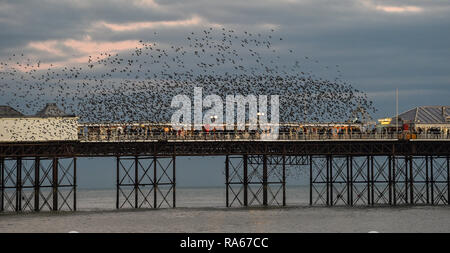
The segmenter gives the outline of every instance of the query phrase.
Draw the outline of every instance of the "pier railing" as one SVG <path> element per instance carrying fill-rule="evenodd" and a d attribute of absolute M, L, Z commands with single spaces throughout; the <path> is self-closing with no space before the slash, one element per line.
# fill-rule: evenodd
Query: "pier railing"
<path fill-rule="evenodd" d="M 84 134 L 79 135 L 79 141 L 108 142 L 120 142 L 143 141 L 260 141 L 264 139 L 260 133 L 237 132 L 233 133 L 213 132 L 185 133 L 166 133 L 144 133 L 100 134 L 96 133 Z M 401 133 L 397 134 L 393 133 L 361 133 L 339 134 L 330 134 L 326 133 L 322 134 L 314 133 L 310 133 L 306 134 L 302 133 L 280 132 L 275 140 L 282 141 L 326 141 L 365 140 L 397 140 L 401 139 L 406 140 L 450 140 L 450 134 L 440 133 L 433 133 L 411 134 Z"/>

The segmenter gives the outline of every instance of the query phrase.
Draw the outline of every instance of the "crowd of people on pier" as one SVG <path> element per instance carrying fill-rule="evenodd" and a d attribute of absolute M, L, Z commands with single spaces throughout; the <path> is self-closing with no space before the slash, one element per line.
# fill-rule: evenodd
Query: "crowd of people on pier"
<path fill-rule="evenodd" d="M 80 124 L 78 130 L 80 140 L 93 141 L 97 140 L 101 141 L 116 140 L 166 140 L 170 139 L 181 140 L 212 139 L 218 140 L 223 139 L 259 139 L 262 134 L 267 134 L 277 130 L 278 134 L 278 139 L 282 140 L 297 139 L 347 139 L 370 138 L 380 139 L 399 138 L 415 139 L 426 134 L 430 138 L 449 138 L 450 132 L 437 129 L 405 129 L 400 126 L 397 132 L 392 128 L 379 129 L 374 125 L 369 125 L 361 123 L 319 123 L 315 124 L 281 123 L 277 129 L 272 126 L 261 127 L 255 130 L 251 129 L 246 125 L 244 130 L 239 130 L 237 126 L 231 129 L 225 126 L 221 127 L 211 127 L 207 125 L 203 125 L 198 128 L 193 126 L 186 127 L 176 130 L 169 124 L 144 123 L 116 124 Z"/>

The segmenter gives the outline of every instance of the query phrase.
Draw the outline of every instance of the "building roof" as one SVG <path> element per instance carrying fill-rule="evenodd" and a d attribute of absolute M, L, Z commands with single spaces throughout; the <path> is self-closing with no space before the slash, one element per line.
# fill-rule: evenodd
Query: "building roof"
<path fill-rule="evenodd" d="M 18 111 L 13 108 L 9 106 L 0 105 L 0 117 L 23 117 L 24 115 Z"/>
<path fill-rule="evenodd" d="M 63 110 L 59 109 L 56 103 L 47 103 L 46 105 L 41 111 L 37 112 L 35 116 L 40 117 L 59 117 L 72 116 L 74 115 L 69 115 L 64 112 Z"/>
<path fill-rule="evenodd" d="M 444 123 L 450 124 L 450 106 L 420 106 L 407 111 L 399 115 L 399 118 L 404 122 L 409 122 L 419 124 L 446 124 Z"/>

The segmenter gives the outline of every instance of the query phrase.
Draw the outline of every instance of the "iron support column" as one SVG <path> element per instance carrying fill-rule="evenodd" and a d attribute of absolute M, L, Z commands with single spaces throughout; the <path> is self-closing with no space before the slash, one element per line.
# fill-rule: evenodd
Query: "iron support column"
<path fill-rule="evenodd" d="M 139 208 L 138 203 L 139 187 L 138 183 L 139 183 L 138 171 L 139 167 L 139 162 L 137 154 L 135 157 L 135 163 L 134 161 L 135 167 L 134 183 L 135 201 L 135 208 Z"/>
<path fill-rule="evenodd" d="M 404 200 L 407 205 L 408 203 L 408 182 L 409 184 L 408 175 L 408 160 L 407 156 L 405 156 L 404 161 L 405 166 L 404 168 L 405 182 L 404 180 L 405 187 L 405 191 Z"/>
<path fill-rule="evenodd" d="M 283 201 L 282 205 L 285 206 L 286 206 L 286 165 L 285 156 L 283 153 L 282 160 L 283 163 L 282 168 L 282 179 L 283 197 Z"/>
<path fill-rule="evenodd" d="M 267 155 L 264 154 L 263 157 L 263 193 L 263 205 L 266 206 L 268 205 L 268 178 L 267 161 Z"/>
<path fill-rule="evenodd" d="M 330 154 L 330 156 L 328 156 L 329 168 L 329 173 L 330 179 L 329 177 L 330 189 L 330 205 L 333 206 L 333 158 Z"/>
<path fill-rule="evenodd" d="M 73 159 L 73 210 L 76 211 L 77 209 L 77 197 L 76 193 L 77 187 L 77 159 L 75 156 Z"/>
<path fill-rule="evenodd" d="M 36 212 L 40 210 L 40 201 L 39 197 L 40 193 L 40 158 L 36 156 L 35 161 L 34 168 L 35 172 L 34 185 L 34 201 L 35 199 L 34 205 L 34 209 Z"/>
<path fill-rule="evenodd" d="M 225 173 L 226 183 L 225 181 L 226 187 L 226 207 L 229 207 L 229 155 L 226 155 L 225 168 Z"/>
<path fill-rule="evenodd" d="M 157 157 L 158 156 L 154 155 L 154 167 L 153 184 L 153 188 L 154 200 L 153 207 L 155 208 L 159 207 L 157 205 L 157 193 L 158 189 L 157 174 Z"/>
<path fill-rule="evenodd" d="M 450 156 L 447 156 L 447 205 L 450 205 Z"/>
<path fill-rule="evenodd" d="M 326 159 L 326 204 L 327 206 L 330 205 L 330 196 L 329 191 L 330 193 L 329 185 L 330 181 L 329 176 L 329 157 L 327 154 Z"/>
<path fill-rule="evenodd" d="M 347 195 L 347 205 L 351 206 L 350 197 L 350 177 L 349 172 L 350 174 L 349 156 L 347 154 L 346 159 L 346 179 Z"/>
<path fill-rule="evenodd" d="M 410 204 L 415 204 L 414 201 L 414 179 L 413 168 L 412 157 L 410 156 L 408 157 L 409 163 L 409 174 L 410 190 Z"/>
<path fill-rule="evenodd" d="M 392 205 L 392 156 L 388 156 L 388 195 L 389 193 L 388 198 L 389 205 Z"/>
<path fill-rule="evenodd" d="M 429 167 L 428 156 L 425 157 L 426 169 L 426 203 L 429 204 Z"/>
<path fill-rule="evenodd" d="M 395 205 L 397 204 L 396 191 L 396 163 L 395 156 L 392 156 L 392 186 L 393 204 Z"/>
<path fill-rule="evenodd" d="M 120 177 L 120 156 L 117 156 L 116 159 L 116 209 L 119 209 L 119 197 Z"/>
<path fill-rule="evenodd" d="M 430 159 L 430 175 L 431 179 L 430 177 L 431 183 L 431 204 L 434 205 L 434 171 L 433 160 L 433 156 L 431 156 Z"/>
<path fill-rule="evenodd" d="M 244 206 L 248 207 L 248 155 L 243 155 L 243 188 L 243 194 L 244 194 L 243 198 Z"/>
<path fill-rule="evenodd" d="M 16 211 L 21 211 L 22 209 L 22 167 L 22 158 L 18 157 L 16 161 Z"/>
<path fill-rule="evenodd" d="M 366 171 L 367 175 L 366 173 L 367 185 L 367 204 L 370 205 L 371 203 L 371 199 L 370 182 L 370 156 L 368 156 L 366 157 L 367 169 Z"/>
<path fill-rule="evenodd" d="M 173 193 L 172 191 L 173 195 L 173 208 L 177 207 L 176 206 L 176 157 L 175 152 L 172 159 L 173 159 Z"/>
<path fill-rule="evenodd" d="M 353 177 L 353 156 L 349 156 L 350 168 L 350 189 L 349 187 L 350 195 L 350 205 L 353 206 L 353 180 L 354 182 Z"/>
<path fill-rule="evenodd" d="M 313 170 L 312 166 L 314 165 L 312 163 L 313 159 L 311 154 L 309 158 L 310 168 L 310 182 L 309 189 L 310 187 L 309 192 L 309 204 L 312 205 L 313 203 L 312 197 L 313 187 Z"/>
<path fill-rule="evenodd" d="M 53 211 L 57 211 L 58 209 L 58 158 L 53 158 L 52 167 L 52 187 L 53 207 Z"/>
<path fill-rule="evenodd" d="M 0 211 L 4 211 L 4 158 L 0 158 L 0 187 L 1 185 L 0 192 Z"/>
<path fill-rule="evenodd" d="M 370 158 L 371 176 L 370 174 L 371 191 L 371 205 L 373 206 L 375 201 L 374 194 L 374 182 L 375 178 L 374 173 L 374 158 L 372 155 Z"/>

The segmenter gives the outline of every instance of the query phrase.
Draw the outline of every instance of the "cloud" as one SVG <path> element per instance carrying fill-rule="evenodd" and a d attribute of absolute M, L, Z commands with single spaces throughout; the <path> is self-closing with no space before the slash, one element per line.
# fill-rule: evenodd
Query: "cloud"
<path fill-rule="evenodd" d="M 415 13 L 422 12 L 424 9 L 420 7 L 416 6 L 393 6 L 379 5 L 375 7 L 376 9 L 377 10 L 390 13 Z"/>
<path fill-rule="evenodd" d="M 196 15 L 188 19 L 180 20 L 158 21 L 135 22 L 123 23 L 114 23 L 100 22 L 94 25 L 97 26 L 103 26 L 115 32 L 131 31 L 135 31 L 145 29 L 165 28 L 178 27 L 183 27 L 196 26 L 201 24 L 206 25 L 209 23 L 200 17 Z M 213 24 L 208 24 L 216 27 L 219 25 Z"/>
<path fill-rule="evenodd" d="M 108 41 L 93 41 L 88 35 L 86 37 L 80 40 L 71 39 L 61 40 L 35 41 L 30 41 L 27 47 L 45 53 L 53 54 L 54 56 L 58 56 L 60 60 L 51 63 L 54 67 L 69 65 L 79 63 L 87 63 L 90 55 L 95 60 L 103 59 L 107 57 L 107 54 L 115 54 L 123 51 L 132 50 L 140 46 L 140 42 L 136 40 Z M 50 63 L 42 64 L 43 68 L 47 67 Z"/>
<path fill-rule="evenodd" d="M 130 40 L 110 42 L 106 41 L 93 41 L 88 37 L 83 40 L 76 40 L 72 39 L 66 40 L 61 42 L 63 45 L 74 49 L 81 53 L 86 54 L 96 54 L 102 52 L 116 53 L 120 51 L 133 49 L 139 45 L 139 41 Z"/>
<path fill-rule="evenodd" d="M 66 54 L 61 50 L 57 48 L 56 48 L 59 42 L 56 40 L 51 40 L 47 41 L 33 41 L 29 42 L 28 47 L 32 49 L 34 49 L 48 53 L 52 54 L 56 56 L 65 56 Z"/>

